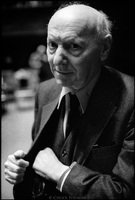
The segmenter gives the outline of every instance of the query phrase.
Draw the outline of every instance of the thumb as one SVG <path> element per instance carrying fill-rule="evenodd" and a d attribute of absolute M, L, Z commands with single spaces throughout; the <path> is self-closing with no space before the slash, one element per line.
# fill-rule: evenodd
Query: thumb
<path fill-rule="evenodd" d="M 16 159 L 24 158 L 26 154 L 25 154 L 23 150 L 19 150 L 15 152 L 14 155 Z"/>

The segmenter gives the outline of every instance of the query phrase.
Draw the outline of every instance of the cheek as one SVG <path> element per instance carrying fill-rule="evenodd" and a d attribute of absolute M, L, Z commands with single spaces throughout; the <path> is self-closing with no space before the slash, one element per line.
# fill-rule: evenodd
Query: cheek
<path fill-rule="evenodd" d="M 75 60 L 74 61 L 73 63 L 72 61 L 72 66 L 75 68 L 77 76 L 81 77 L 85 75 L 83 74 L 86 74 L 88 72 L 90 64 L 89 60 L 91 60 L 86 58 L 88 57 L 81 57 L 83 58 L 78 58 Z"/>
<path fill-rule="evenodd" d="M 88 75 L 89 77 L 90 69 L 85 69 L 87 68 L 83 65 L 84 66 L 80 66 L 77 71 L 76 77 L 79 82 L 83 84 L 84 83 L 86 82 Z"/>
<path fill-rule="evenodd" d="M 88 80 L 87 79 L 91 77 L 97 70 L 97 68 L 99 65 L 97 56 L 96 58 L 95 55 L 88 55 L 90 56 L 86 56 L 78 60 L 78 62 L 76 62 L 74 66 L 75 66 L 77 73 L 77 78 L 84 82 Z"/>
<path fill-rule="evenodd" d="M 52 69 L 53 63 L 53 57 L 54 56 L 47 54 L 47 59 L 51 69 Z"/>
<path fill-rule="evenodd" d="M 48 52 L 47 50 L 47 59 L 50 64 L 52 61 L 52 57 Z"/>
<path fill-rule="evenodd" d="M 46 50 L 48 62 L 51 63 L 53 59 L 53 55 L 49 53 L 48 46 L 47 48 L 47 52 Z"/>

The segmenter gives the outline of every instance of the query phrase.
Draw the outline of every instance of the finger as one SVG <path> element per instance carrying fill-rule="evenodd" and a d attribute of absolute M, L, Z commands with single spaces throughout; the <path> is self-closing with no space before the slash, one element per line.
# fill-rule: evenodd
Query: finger
<path fill-rule="evenodd" d="M 17 165 L 23 168 L 27 168 L 29 166 L 29 162 L 22 159 L 18 159 L 20 160 L 17 160 Z"/>
<path fill-rule="evenodd" d="M 26 168 L 22 167 L 19 166 L 11 162 L 7 161 L 6 161 L 4 165 L 5 167 L 5 169 L 7 169 L 12 172 L 17 173 L 22 173 L 26 171 Z"/>
<path fill-rule="evenodd" d="M 23 180 L 23 178 L 17 181 L 18 180 L 14 180 L 9 178 L 6 179 L 5 177 L 6 181 L 7 181 L 11 184 L 15 184 L 14 185 L 22 182 Z"/>
<path fill-rule="evenodd" d="M 26 155 L 23 151 L 24 150 L 19 150 L 15 152 L 14 155 L 16 159 L 24 158 L 25 154 Z"/>
<path fill-rule="evenodd" d="M 8 156 L 8 161 L 15 164 L 15 165 L 26 168 L 27 167 L 29 166 L 29 162 L 24 160 L 20 158 L 21 159 L 16 159 L 14 155 L 14 154 Z"/>
<path fill-rule="evenodd" d="M 24 173 L 18 174 L 12 172 L 7 169 L 5 169 L 5 179 L 12 184 L 14 184 L 18 183 L 22 181 L 24 176 Z"/>

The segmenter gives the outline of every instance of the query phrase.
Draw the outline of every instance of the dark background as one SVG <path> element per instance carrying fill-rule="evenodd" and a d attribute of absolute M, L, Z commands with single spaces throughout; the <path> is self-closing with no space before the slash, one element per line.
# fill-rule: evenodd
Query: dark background
<path fill-rule="evenodd" d="M 40 44 L 46 45 L 46 25 L 48 22 L 50 17 L 63 1 L 34 1 L 38 3 L 33 6 L 29 1 L 2 1 L 1 6 L 1 45 L 1 57 L 2 63 L 1 68 L 5 70 L 6 69 L 10 69 L 17 70 L 20 68 L 29 68 L 28 61 L 30 55 L 36 48 Z M 110 1 L 92 0 L 88 1 L 91 6 L 106 13 L 114 24 L 112 33 L 113 37 L 113 43 L 110 55 L 107 61 L 107 65 L 109 65 L 121 71 L 130 75 L 134 75 L 133 68 L 133 61 L 134 55 L 131 47 L 133 46 L 132 41 L 133 35 L 132 31 L 134 21 L 131 15 L 133 6 L 130 2 L 124 1 L 125 3 Z M 9 56 L 13 59 L 8 62 L 6 58 Z"/>

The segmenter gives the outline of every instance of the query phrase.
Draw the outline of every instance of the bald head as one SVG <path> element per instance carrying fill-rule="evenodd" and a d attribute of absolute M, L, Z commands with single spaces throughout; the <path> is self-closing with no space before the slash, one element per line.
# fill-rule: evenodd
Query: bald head
<path fill-rule="evenodd" d="M 62 23 L 62 21 L 66 28 L 66 26 L 73 23 L 77 25 L 78 23 L 82 23 L 84 25 L 85 29 L 87 28 L 89 34 L 93 35 L 98 42 L 102 41 L 106 35 L 111 34 L 111 28 L 112 24 L 108 19 L 107 15 L 105 14 L 101 11 L 99 11 L 89 6 L 81 4 L 72 4 L 74 5 L 69 5 L 63 8 L 61 8 L 57 11 L 55 13 L 50 20 L 49 24 L 50 26 L 53 21 L 53 23 L 58 22 Z M 64 23 L 67 22 L 69 23 L 67 24 Z"/>
<path fill-rule="evenodd" d="M 64 8 L 60 9 L 53 15 L 52 20 L 54 17 L 58 17 L 59 19 L 63 19 L 67 18 L 72 20 L 90 20 L 92 23 L 92 21 L 97 19 L 99 14 L 99 12 L 92 8 L 88 6 L 82 5 L 71 5 L 69 6 L 68 6 Z"/>

